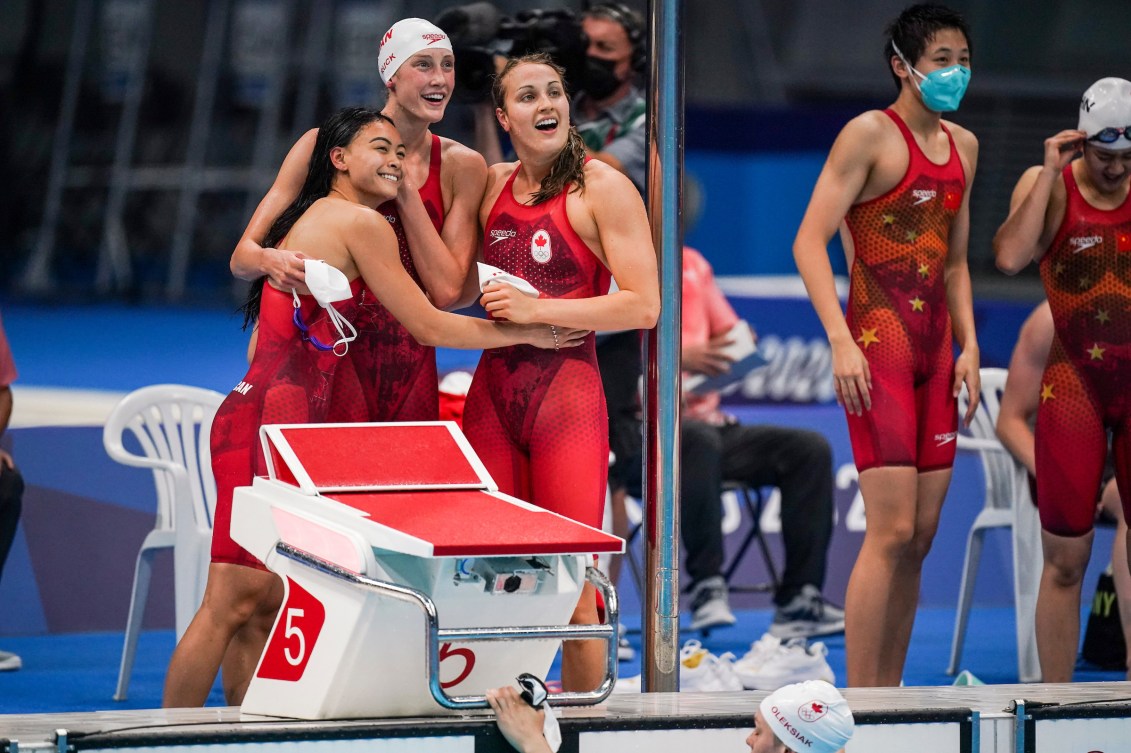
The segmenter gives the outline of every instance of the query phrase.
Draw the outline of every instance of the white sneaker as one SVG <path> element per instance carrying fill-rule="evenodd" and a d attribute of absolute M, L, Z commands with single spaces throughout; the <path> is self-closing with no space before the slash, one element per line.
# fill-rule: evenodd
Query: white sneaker
<path fill-rule="evenodd" d="M 735 669 L 745 688 L 749 689 L 754 687 L 746 680 L 746 676 L 755 676 L 760 672 L 763 665 L 768 659 L 778 653 L 781 649 L 781 640 L 767 631 L 758 641 L 751 644 L 750 650 L 740 659 L 735 663 Z"/>
<path fill-rule="evenodd" d="M 739 674 L 744 687 L 748 689 L 772 691 L 792 683 L 808 680 L 824 680 L 835 685 L 835 676 L 826 659 L 827 649 L 824 643 L 818 642 L 809 645 L 802 639 L 791 639 L 770 654 L 752 671 L 744 672 L 740 666 Z"/>
<path fill-rule="evenodd" d="M 702 692 L 739 691 L 743 689 L 742 684 L 735 672 L 733 663 L 734 655 L 728 652 L 721 657 L 717 657 L 702 647 L 698 640 L 688 640 L 681 650 L 680 675 L 680 687 L 682 691 Z"/>
<path fill-rule="evenodd" d="M 0 651 L 0 671 L 15 671 L 22 668 L 22 659 L 16 654 L 5 651 Z"/>

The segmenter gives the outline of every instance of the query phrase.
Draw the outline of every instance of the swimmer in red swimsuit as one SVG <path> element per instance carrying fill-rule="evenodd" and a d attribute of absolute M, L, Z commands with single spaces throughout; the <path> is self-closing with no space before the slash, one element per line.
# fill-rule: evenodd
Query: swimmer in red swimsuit
<path fill-rule="evenodd" d="M 257 614 L 275 611 L 279 600 L 278 580 L 229 537 L 233 488 L 246 485 L 265 468 L 258 441 L 259 426 L 266 422 L 363 420 L 367 412 L 356 365 L 328 320 L 328 312 L 294 290 L 299 307 L 290 306 L 291 296 L 263 283 L 261 298 L 251 297 L 249 313 L 261 320 L 260 338 L 249 372 L 221 405 L 214 420 L 210 447 L 218 490 L 212 557 L 203 603 L 174 652 L 165 683 L 164 706 L 202 705 L 223 659 L 225 695 L 229 704 L 239 705 L 259 655 L 244 639 L 243 627 Z M 332 116 L 320 130 L 302 192 L 275 223 L 267 237 L 280 246 L 298 245 L 318 252 L 321 259 L 342 272 L 350 284 L 351 297 L 333 308 L 348 320 L 373 295 L 424 344 L 474 348 L 534 345 L 562 353 L 586 341 L 588 332 L 567 328 L 488 321 L 446 313 L 434 308 L 400 263 L 394 231 L 375 208 L 397 191 L 405 149 L 390 119 L 368 109 L 352 108 Z"/>
<path fill-rule="evenodd" d="M 491 318 L 520 322 L 536 322 L 594 330 L 640 329 L 654 326 L 659 310 L 657 265 L 643 202 L 626 176 L 603 162 L 586 159 L 583 144 L 569 122 L 569 103 L 560 69 L 542 55 L 509 60 L 498 77 L 493 92 L 499 124 L 508 132 L 519 161 L 492 165 L 480 217 L 484 229 L 483 260 L 530 282 L 541 294 L 533 299 L 508 284 L 490 283 L 480 300 Z M 467 400 L 462 427 L 501 490 L 596 527 L 601 525 L 607 479 L 608 423 L 592 335 L 582 347 L 569 351 L 539 351 L 521 346 L 485 351 L 479 364 Z M 563 650 L 562 681 L 567 690 L 589 691 L 597 687 L 605 671 L 602 642 L 566 641 Z M 587 583 L 572 622 L 591 625 L 597 621 L 595 590 Z M 618 291 L 608 295 L 610 272 L 618 284 Z"/>
<path fill-rule="evenodd" d="M 480 154 L 453 140 L 432 134 L 429 128 L 441 121 L 453 91 L 455 63 L 450 40 L 442 30 L 424 19 L 410 18 L 396 22 L 382 38 L 378 67 L 389 96 L 381 112 L 393 119 L 406 144 L 404 178 L 395 196 L 378 208 L 396 232 L 403 265 L 439 309 L 455 304 L 476 252 L 479 230 L 477 215 L 486 182 L 486 164 Z M 438 416 L 438 383 L 434 348 L 418 343 L 379 302 L 364 306 L 356 325 L 360 336 L 352 347 L 365 387 L 370 421 L 436 420 Z M 267 229 L 299 192 L 306 174 L 318 129 L 311 129 L 294 144 L 284 161 L 272 187 L 257 208 L 233 254 L 231 264 L 234 275 L 251 281 L 265 274 L 280 288 L 287 290 L 303 283 L 303 260 L 308 250 L 295 246 L 285 250 L 262 245 Z"/>
<path fill-rule="evenodd" d="M 918 600 L 922 563 L 932 544 L 951 474 L 957 427 L 956 397 L 964 383 L 973 397 L 966 420 L 972 417 L 980 390 L 978 348 L 975 335 L 967 254 L 969 195 L 977 158 L 977 140 L 968 130 L 942 119 L 941 113 L 957 108 L 970 74 L 970 46 L 966 22 L 958 13 L 939 5 L 918 5 L 905 9 L 889 27 L 885 56 L 900 93 L 888 110 L 867 112 L 849 122 L 840 133 L 818 180 L 794 244 L 795 259 L 832 349 L 834 386 L 839 401 L 845 406 L 868 524 L 846 594 L 846 648 L 849 686 L 897 686 L 900 682 Z M 839 228 L 848 260 L 851 284 L 847 315 L 841 310 L 826 246 Z M 956 361 L 951 352 L 956 340 L 960 353 Z"/>
<path fill-rule="evenodd" d="M 1131 314 L 1131 130 L 1131 81 L 1107 77 L 1098 81 L 1082 95 L 1078 127 L 1061 132 L 1045 140 L 1044 163 L 1025 171 L 1014 190 L 1009 217 L 998 230 L 994 242 L 997 265 L 1011 275 L 1038 261 L 1056 332 L 1043 376 L 1035 432 L 1035 464 L 1044 556 L 1044 564 L 1037 606 L 1037 643 L 1044 682 L 1071 682 L 1078 642 L 1081 582 L 1090 556 L 1093 536 L 1095 490 L 1100 487 L 1110 431 L 1116 481 L 1121 493 L 1124 516 L 1131 512 Z"/>

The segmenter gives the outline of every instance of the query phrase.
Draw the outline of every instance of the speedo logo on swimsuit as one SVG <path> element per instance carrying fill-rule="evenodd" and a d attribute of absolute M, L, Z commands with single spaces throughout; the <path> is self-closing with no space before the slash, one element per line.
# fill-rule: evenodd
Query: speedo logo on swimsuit
<path fill-rule="evenodd" d="M 1074 237 L 1069 239 L 1069 245 L 1075 254 L 1103 243 L 1103 236 L 1099 235 L 1086 236 Z"/>
<path fill-rule="evenodd" d="M 957 432 L 950 432 L 948 433 L 942 433 L 934 435 L 934 440 L 937 442 L 937 446 L 940 447 L 956 440 Z"/>
<path fill-rule="evenodd" d="M 253 387 L 253 385 L 244 381 L 240 381 L 233 389 L 234 392 L 238 392 L 242 395 L 246 395 Z"/>
<path fill-rule="evenodd" d="M 491 245 L 492 245 L 506 239 L 516 237 L 517 231 L 513 229 L 505 230 L 495 229 L 490 231 L 489 235 L 493 239 Z"/>
<path fill-rule="evenodd" d="M 396 224 L 397 220 L 397 215 L 393 214 L 385 215 L 383 216 L 389 224 Z"/>
<path fill-rule="evenodd" d="M 937 197 L 937 190 L 923 189 L 914 189 L 911 193 L 916 200 L 913 205 L 920 205 Z"/>

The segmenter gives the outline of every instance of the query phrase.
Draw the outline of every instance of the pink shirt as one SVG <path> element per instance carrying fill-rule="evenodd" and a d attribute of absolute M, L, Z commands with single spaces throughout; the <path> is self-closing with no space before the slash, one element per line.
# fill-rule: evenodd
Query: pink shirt
<path fill-rule="evenodd" d="M 0 318 L 0 388 L 8 387 L 17 378 L 17 373 L 6 336 L 4 332 L 2 318 Z"/>
<path fill-rule="evenodd" d="M 740 319 L 737 315 L 715 282 L 712 269 L 709 263 L 697 250 L 684 246 L 683 255 L 681 332 L 683 346 L 705 344 L 714 336 L 727 332 Z M 719 410 L 720 398 L 717 392 L 703 394 L 686 393 L 683 414 L 689 418 L 716 424 L 726 423 L 727 417 Z"/>

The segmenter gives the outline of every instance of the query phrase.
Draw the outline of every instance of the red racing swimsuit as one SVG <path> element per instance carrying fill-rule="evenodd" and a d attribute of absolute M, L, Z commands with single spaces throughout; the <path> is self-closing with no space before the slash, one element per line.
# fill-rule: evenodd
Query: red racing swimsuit
<path fill-rule="evenodd" d="M 1094 209 L 1080 193 L 1071 164 L 1062 172 L 1067 194 L 1064 218 L 1039 266 L 1053 316 L 1055 336 L 1043 378 L 1035 431 L 1038 498 L 1042 527 L 1059 536 L 1081 536 L 1093 528 L 1095 512 L 1095 492 L 1101 482 L 1107 451 L 1107 432 L 1111 429 L 1113 464 L 1126 515 L 1131 511 L 1131 272 L 1131 197 L 1114 210 Z"/>
<path fill-rule="evenodd" d="M 601 527 L 608 467 L 608 422 L 602 385 L 596 359 L 594 334 L 590 334 L 581 346 L 555 351 L 520 345 L 484 351 L 468 393 L 462 428 L 500 490 L 590 526 Z M 507 181 L 492 209 L 485 227 L 484 261 L 529 281 L 546 298 L 590 298 L 608 293 L 610 273 L 572 228 L 565 209 L 569 186 L 559 195 L 536 206 L 520 205 L 512 194 L 517 168 Z"/>
<path fill-rule="evenodd" d="M 967 180 L 950 130 L 945 129 L 951 149 L 946 163 L 939 166 L 928 159 L 901 118 L 890 109 L 883 112 L 900 128 L 909 152 L 908 168 L 900 183 L 884 195 L 852 206 L 845 218 L 855 250 L 846 318 L 850 331 L 866 357 L 872 378 L 871 407 L 860 416 L 846 414 L 857 470 L 887 466 L 914 466 L 921 472 L 950 468 L 954 460 L 958 417 L 953 393 L 954 357 L 945 283 L 945 270 L 951 227 L 962 203 Z"/>
<path fill-rule="evenodd" d="M 233 491 L 237 487 L 250 485 L 254 475 L 267 476 L 267 469 L 259 438 L 261 424 L 365 421 L 367 417 L 366 399 L 351 358 L 356 340 L 344 357 L 319 349 L 304 339 L 294 320 L 295 310 L 291 293 L 278 290 L 265 281 L 261 300 L 256 349 L 247 374 L 222 402 L 213 422 L 210 440 L 212 467 L 218 490 L 212 538 L 212 561 L 264 569 L 259 561 L 230 538 L 230 526 Z M 299 313 L 311 337 L 328 346 L 340 337 L 325 312 L 310 295 L 302 295 Z M 351 283 L 354 298 L 333 304 L 339 313 L 352 321 L 356 318 L 357 304 L 365 290 L 359 277 Z"/>
<path fill-rule="evenodd" d="M 372 292 L 366 289 L 360 302 L 359 320 L 353 322 L 360 335 L 350 351 L 366 389 L 370 421 L 436 421 L 439 413 L 438 378 L 434 347 L 421 345 L 376 297 Z M 441 166 L 441 140 L 433 134 L 428 179 L 418 192 L 438 233 L 444 225 L 444 208 L 440 178 Z M 412 259 L 405 231 L 394 200 L 381 204 L 378 209 L 393 228 L 396 235 L 402 264 L 417 284 L 423 289 L 424 285 Z"/>

